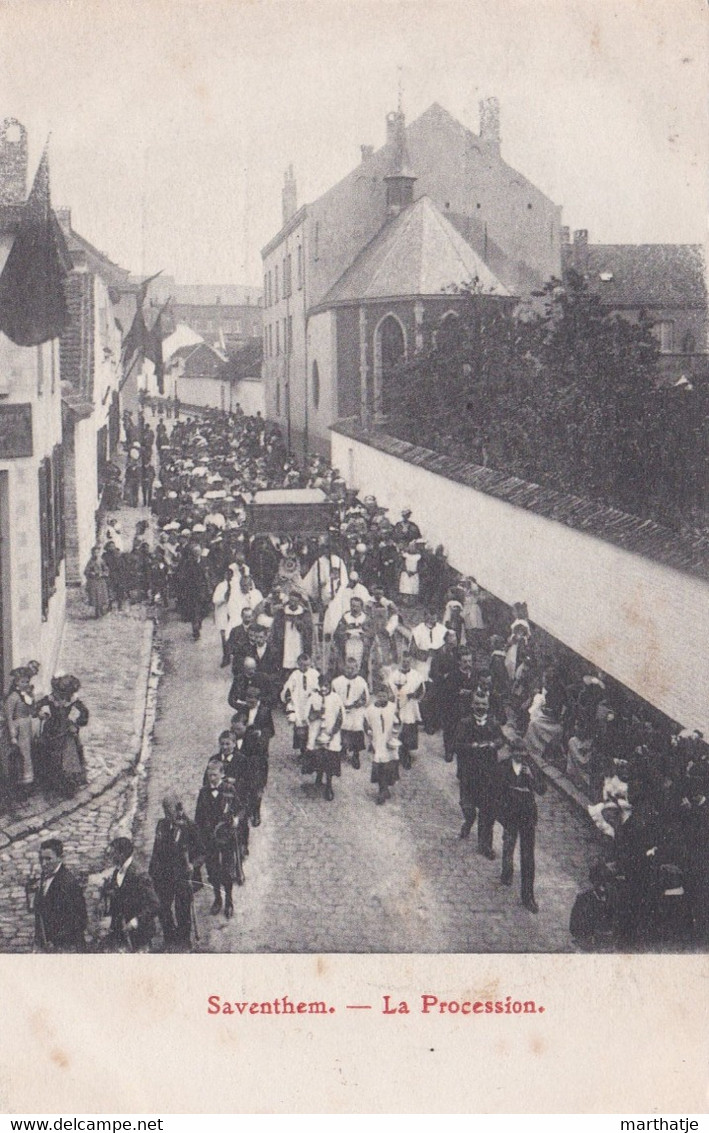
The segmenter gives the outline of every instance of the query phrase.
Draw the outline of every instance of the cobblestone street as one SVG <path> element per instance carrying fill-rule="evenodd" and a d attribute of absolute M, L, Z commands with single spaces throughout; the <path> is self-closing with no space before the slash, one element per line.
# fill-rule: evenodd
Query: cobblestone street
<path fill-rule="evenodd" d="M 98 891 L 107 843 L 117 832 L 126 833 L 136 801 L 137 779 L 120 775 L 135 763 L 140 747 L 153 629 L 142 604 L 126 605 L 122 611 L 113 611 L 98 620 L 92 617 L 81 592 L 73 590 L 68 597 L 68 613 L 59 665 L 60 671 L 76 673 L 82 683 L 81 694 L 92 715 L 81 736 L 86 758 L 88 784 L 72 800 L 62 800 L 38 789 L 25 803 L 15 803 L 0 819 L 0 952 L 32 950 L 34 921 L 27 908 L 24 881 L 39 873 L 38 853 L 40 841 L 51 836 L 64 841 L 66 865 L 86 881 L 90 939 L 100 935 Z M 131 539 L 135 523 L 147 513 L 137 509 L 120 509 L 119 513 L 126 536 Z"/>
<path fill-rule="evenodd" d="M 102 910 L 99 903 L 100 873 L 105 867 L 104 854 L 109 838 L 121 828 L 131 792 L 131 784 L 122 780 L 104 795 L 38 833 L 25 837 L 0 854 L 0 952 L 29 952 L 33 946 L 34 918 L 27 908 L 24 883 L 32 875 L 39 876 L 38 850 L 43 838 L 55 837 L 64 841 L 66 865 L 86 884 L 85 894 L 89 919 L 89 937 L 95 939 L 100 935 Z"/>
<path fill-rule="evenodd" d="M 536 860 L 539 916 L 530 915 L 519 903 L 519 877 L 510 891 L 499 884 L 499 865 L 477 856 L 474 833 L 469 841 L 459 840 L 460 815 L 454 766 L 443 761 L 440 736 L 424 737 L 412 770 L 404 772 L 389 804 L 377 808 L 366 757 L 358 771 L 344 764 L 341 780 L 335 780 L 335 800 L 329 804 L 301 774 L 290 744 L 290 730 L 281 712 L 276 715 L 277 734 L 271 745 L 269 782 L 264 798 L 262 826 L 252 831 L 245 886 L 237 891 L 235 920 L 209 916 L 211 889 L 198 894 L 199 950 L 231 952 L 324 952 L 534 952 L 571 950 L 567 921 L 575 894 L 587 885 L 588 869 L 598 850 L 597 836 L 577 806 L 551 786 L 540 802 Z M 164 677 L 159 692 L 155 740 L 150 760 L 146 806 L 137 840 L 147 857 L 165 791 L 177 789 L 192 814 L 204 767 L 232 713 L 226 702 L 230 670 L 219 669 L 220 650 L 213 625 L 205 623 L 201 640 L 193 644 L 189 626 L 170 618 L 163 630 Z M 501 852 L 501 828 L 496 826 L 495 850 Z"/>

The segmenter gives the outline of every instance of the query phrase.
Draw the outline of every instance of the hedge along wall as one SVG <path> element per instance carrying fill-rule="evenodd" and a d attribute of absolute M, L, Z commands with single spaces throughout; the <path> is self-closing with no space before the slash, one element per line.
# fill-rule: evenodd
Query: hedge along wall
<path fill-rule="evenodd" d="M 369 441 L 345 433 L 345 428 L 335 427 L 331 434 L 331 459 L 351 487 L 373 495 L 395 515 L 409 505 L 429 545 L 443 544 L 452 565 L 508 604 L 526 600 L 531 620 L 683 725 L 709 734 L 709 585 L 702 578 L 629 551 L 530 510 L 510 504 L 413 462 L 424 451 L 395 442 L 402 450 L 410 450 L 412 460 L 382 450 L 389 438 Z"/>

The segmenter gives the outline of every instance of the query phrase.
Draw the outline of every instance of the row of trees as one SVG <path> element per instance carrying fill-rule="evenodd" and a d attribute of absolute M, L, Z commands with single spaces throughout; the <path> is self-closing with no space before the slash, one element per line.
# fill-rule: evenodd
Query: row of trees
<path fill-rule="evenodd" d="M 580 275 L 571 272 L 563 285 L 551 280 L 523 312 L 481 301 L 474 285 L 459 292 L 459 319 L 447 319 L 431 348 L 391 374 L 388 429 L 401 438 L 572 493 L 583 495 L 674 526 L 690 524 L 704 528 L 709 486 L 708 396 L 706 388 L 657 388 L 658 347 L 649 320 L 641 316 L 637 323 L 606 311 Z"/>

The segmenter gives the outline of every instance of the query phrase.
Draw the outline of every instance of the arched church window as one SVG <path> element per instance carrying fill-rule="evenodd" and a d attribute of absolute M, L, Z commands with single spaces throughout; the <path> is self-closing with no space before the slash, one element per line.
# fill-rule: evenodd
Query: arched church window
<path fill-rule="evenodd" d="M 436 345 L 438 349 L 445 353 L 454 351 L 457 347 L 459 343 L 460 333 L 460 323 L 458 313 L 451 311 L 444 314 L 440 321 L 436 336 Z"/>
<path fill-rule="evenodd" d="M 381 321 L 375 333 L 375 350 L 378 403 L 376 408 L 379 413 L 386 414 L 391 411 L 391 375 L 406 356 L 406 344 L 403 326 L 396 316 L 389 314 Z"/>

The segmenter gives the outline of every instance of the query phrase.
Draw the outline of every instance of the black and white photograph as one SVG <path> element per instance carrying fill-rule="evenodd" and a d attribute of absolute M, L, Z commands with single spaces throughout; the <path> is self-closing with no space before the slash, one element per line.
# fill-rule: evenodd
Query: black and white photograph
<path fill-rule="evenodd" d="M 4 1039 L 24 1086 L 0 1074 L 0 1107 L 81 1109 L 127 1108 L 192 1109 L 383 1109 L 382 1042 L 409 1052 L 391 1083 L 391 1105 L 511 1111 L 518 1103 L 567 1112 L 615 1108 L 623 1050 L 638 1054 L 625 1083 L 635 1104 L 698 1108 L 706 1034 L 698 997 L 709 943 L 709 322 L 706 261 L 709 140 L 707 9 L 702 0 L 116 0 L 0 0 L 0 967 L 10 1013 Z M 469 1042 L 484 1073 L 469 1082 L 456 1061 Z M 238 1102 L 225 1067 L 235 1042 L 242 1053 Z M 195 1065 L 174 1034 L 198 1044 Z"/>
<path fill-rule="evenodd" d="M 66 49 L 79 9 L 38 4 L 64 38 L 61 54 L 30 11 L 5 6 L 0 143 L 0 596 L 3 705 L 0 745 L 0 947 L 5 951 L 458 953 L 704 951 L 709 938 L 708 517 L 705 65 L 698 5 L 442 4 L 169 5 L 130 11 L 119 56 L 105 66 L 122 15 L 106 12 Z M 147 65 L 142 25 L 159 30 Z"/>

